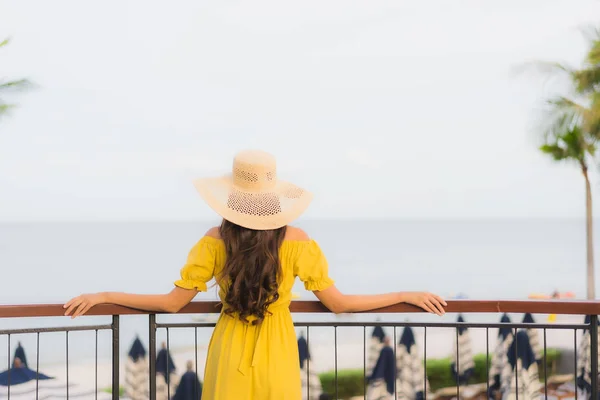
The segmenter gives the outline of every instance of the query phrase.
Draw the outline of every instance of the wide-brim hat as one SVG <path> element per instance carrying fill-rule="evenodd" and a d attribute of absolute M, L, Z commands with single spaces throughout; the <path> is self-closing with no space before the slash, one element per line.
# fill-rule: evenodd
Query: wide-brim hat
<path fill-rule="evenodd" d="M 256 230 L 264 230 L 277 229 L 287 225 L 297 218 L 306 210 L 312 199 L 311 193 L 291 183 L 279 180 L 277 176 L 275 157 L 265 152 L 252 150 L 239 152 L 234 158 L 232 173 L 221 177 L 203 178 L 194 181 L 194 185 L 207 204 L 222 217 L 227 220 L 243 227 Z"/>

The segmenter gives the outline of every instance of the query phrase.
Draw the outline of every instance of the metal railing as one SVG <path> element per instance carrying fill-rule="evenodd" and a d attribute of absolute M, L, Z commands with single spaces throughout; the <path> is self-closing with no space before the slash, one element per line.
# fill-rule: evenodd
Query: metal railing
<path fill-rule="evenodd" d="M 334 341 L 334 396 L 338 399 L 338 328 L 362 327 L 363 370 L 366 374 L 366 356 L 367 328 L 377 326 L 393 328 L 394 344 L 397 338 L 396 329 L 407 327 L 423 329 L 424 337 L 423 349 L 424 371 L 424 382 L 427 382 L 427 331 L 433 328 L 451 328 L 456 330 L 456 350 L 458 363 L 458 332 L 460 328 L 471 328 L 485 331 L 486 343 L 486 393 L 490 393 L 489 363 L 490 359 L 489 330 L 496 328 L 509 328 L 514 332 L 515 343 L 519 329 L 536 329 L 543 332 L 543 360 L 544 396 L 548 397 L 548 383 L 546 334 L 547 330 L 572 330 L 574 334 L 574 363 L 577 370 L 577 331 L 590 331 L 590 354 L 598 355 L 598 316 L 600 312 L 600 302 L 560 301 L 476 301 L 458 300 L 448 302 L 447 313 L 485 313 L 489 314 L 518 313 L 573 315 L 590 316 L 590 324 L 494 323 L 459 323 L 433 322 L 429 323 L 409 322 L 296 322 L 294 326 L 306 328 L 306 339 L 310 347 L 310 329 L 328 327 L 333 329 Z M 33 333 L 37 335 L 37 372 L 39 372 L 39 335 L 50 332 L 65 332 L 66 355 L 65 370 L 67 381 L 66 398 L 69 398 L 69 331 L 96 331 L 95 360 L 96 364 L 95 379 L 96 394 L 98 390 L 98 374 L 97 370 L 98 356 L 98 331 L 109 330 L 112 336 L 112 399 L 118 399 L 120 387 L 119 370 L 120 363 L 119 344 L 119 323 L 121 315 L 148 314 L 149 350 L 149 400 L 156 400 L 156 371 L 155 367 L 157 330 L 166 330 L 166 347 L 170 350 L 169 329 L 193 328 L 195 333 L 194 345 L 195 363 L 195 371 L 198 372 L 198 340 L 197 329 L 202 328 L 213 328 L 215 323 L 200 322 L 196 323 L 158 323 L 155 314 L 113 305 L 98 305 L 89 311 L 87 315 L 94 316 L 112 316 L 112 323 L 104 325 L 0 330 L 0 337 L 8 337 L 8 371 L 11 366 L 10 354 L 11 348 L 11 336 Z M 63 305 L 20 305 L 0 306 L 0 319 L 11 318 L 61 317 L 64 313 Z M 193 302 L 182 309 L 179 314 L 211 314 L 220 313 L 222 307 L 216 302 Z M 290 309 L 293 314 L 329 313 L 329 311 L 319 302 L 296 301 L 291 304 Z M 368 312 L 370 314 L 391 314 L 422 313 L 419 308 L 404 304 L 400 304 Z M 591 399 L 598 399 L 598 356 L 591 356 Z M 461 388 L 457 373 L 456 396 L 460 400 Z M 363 378 L 363 396 L 367 399 L 367 378 Z M 169 399 L 173 394 L 168 383 L 167 388 Z M 306 374 L 310 375 L 310 363 L 308 363 Z M 310 398 L 310 383 L 306 395 Z M 8 394 L 10 399 L 10 379 Z"/>
<path fill-rule="evenodd" d="M 0 336 L 7 336 L 8 357 L 7 358 L 7 378 L 8 382 L 7 397 L 9 400 L 11 396 L 11 336 L 34 333 L 36 336 L 36 383 L 35 400 L 39 399 L 39 374 L 40 334 L 63 332 L 65 333 L 65 350 L 66 388 L 66 398 L 69 399 L 69 332 L 82 331 L 95 331 L 95 364 L 96 368 L 94 372 L 95 390 L 97 394 L 98 390 L 98 373 L 97 369 L 98 361 L 98 332 L 104 330 L 110 330 L 112 333 L 112 371 L 113 399 L 118 399 L 119 395 L 118 391 L 119 385 L 119 315 L 112 315 L 112 324 L 102 325 L 94 325 L 63 327 L 39 328 L 18 329 L 0 330 Z"/>

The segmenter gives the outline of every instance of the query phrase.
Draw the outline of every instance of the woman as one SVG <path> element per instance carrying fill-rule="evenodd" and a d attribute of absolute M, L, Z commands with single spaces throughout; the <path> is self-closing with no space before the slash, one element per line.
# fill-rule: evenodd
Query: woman
<path fill-rule="evenodd" d="M 109 303 L 155 312 L 177 312 L 194 298 L 198 291 L 206 291 L 208 282 L 214 277 L 218 286 L 223 309 L 212 336 L 207 356 L 202 399 L 215 400 L 296 400 L 301 399 L 299 358 L 295 332 L 289 308 L 295 277 L 303 281 L 306 289 L 313 292 L 328 309 L 335 313 L 366 311 L 403 302 L 418 306 L 429 312 L 442 315 L 446 304 L 440 297 L 427 293 L 394 293 L 375 295 L 343 295 L 335 286 L 328 274 L 328 264 L 318 244 L 303 231 L 288 225 L 306 209 L 312 198 L 310 193 L 292 184 L 277 180 L 275 160 L 271 155 L 258 151 L 244 151 L 235 156 L 231 176 L 196 180 L 195 186 L 204 199 L 223 219 L 221 226 L 210 229 L 192 249 L 173 290 L 165 295 L 141 295 L 121 293 L 102 293 L 81 295 L 65 303 L 66 313 L 74 318 L 84 314 L 96 304 Z"/>

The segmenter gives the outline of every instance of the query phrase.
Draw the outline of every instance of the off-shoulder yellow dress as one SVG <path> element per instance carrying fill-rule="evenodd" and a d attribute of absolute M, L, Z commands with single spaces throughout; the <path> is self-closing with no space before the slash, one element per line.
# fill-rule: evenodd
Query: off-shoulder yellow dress
<path fill-rule="evenodd" d="M 268 308 L 272 315 L 266 316 L 262 323 L 255 325 L 248 324 L 235 317 L 221 313 L 213 333 L 208 349 L 202 395 L 202 400 L 301 400 L 301 383 L 297 340 L 289 308 L 292 295 L 291 291 L 296 277 L 303 281 L 306 289 L 310 291 L 323 290 L 331 286 L 333 282 L 328 275 L 328 266 L 327 261 L 318 244 L 312 240 L 301 241 L 285 240 L 280 249 L 279 256 L 282 267 L 282 277 L 278 292 L 280 298 Z M 188 289 L 207 290 L 207 283 L 223 269 L 227 253 L 223 241 L 206 235 L 191 250 L 186 264 L 181 271 L 181 279 L 175 282 L 176 286 Z M 225 297 L 225 288 L 220 286 L 219 295 L 222 301 Z"/>

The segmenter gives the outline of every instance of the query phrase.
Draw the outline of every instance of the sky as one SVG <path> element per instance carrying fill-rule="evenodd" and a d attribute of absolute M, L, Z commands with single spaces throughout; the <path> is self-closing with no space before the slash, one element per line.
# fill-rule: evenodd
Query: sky
<path fill-rule="evenodd" d="M 554 164 L 537 150 L 540 107 L 547 96 L 563 89 L 561 82 L 533 74 L 516 74 L 518 66 L 539 59 L 579 64 L 587 47 L 581 29 L 600 22 L 600 1 L 547 0 L 300 1 L 134 1 L 0 0 L 0 37 L 12 37 L 11 45 L 0 52 L 0 78 L 28 77 L 37 85 L 34 90 L 10 98 L 20 107 L 0 122 L 0 221 L 161 220 L 192 220 L 210 218 L 213 214 L 196 193 L 191 182 L 196 177 L 228 173 L 234 153 L 249 148 L 266 150 L 277 156 L 279 176 L 305 187 L 316 195 L 305 218 L 399 218 L 424 219 L 533 218 L 578 218 L 584 215 L 584 181 L 575 166 Z M 594 168 L 593 194 L 600 193 Z"/>

